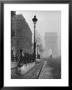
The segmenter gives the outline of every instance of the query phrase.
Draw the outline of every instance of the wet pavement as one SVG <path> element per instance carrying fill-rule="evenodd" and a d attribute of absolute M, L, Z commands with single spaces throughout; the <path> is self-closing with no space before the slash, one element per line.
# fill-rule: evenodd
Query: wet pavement
<path fill-rule="evenodd" d="M 38 79 L 41 71 L 44 64 L 44 61 L 40 61 L 42 62 L 36 62 L 35 66 L 31 68 L 28 72 L 23 75 L 17 74 L 17 72 L 14 76 L 13 74 L 11 78 L 14 79 Z"/>
<path fill-rule="evenodd" d="M 54 66 L 50 66 L 51 65 L 50 62 L 52 63 L 51 61 L 48 62 L 48 60 L 42 59 L 41 61 L 35 63 L 35 65 L 27 72 L 24 75 L 21 75 L 20 73 L 18 73 L 17 68 L 15 68 L 15 71 L 16 73 L 15 74 L 11 76 L 12 79 L 60 79 L 60 75 L 61 73 L 58 73 L 59 72 L 59 68 L 57 73 L 57 70 L 56 70 L 57 68 L 54 68 L 54 66 L 56 67 L 56 65 L 59 66 L 59 65 L 56 64 L 54 65 L 53 63 Z M 54 63 L 56 63 L 53 61 Z"/>

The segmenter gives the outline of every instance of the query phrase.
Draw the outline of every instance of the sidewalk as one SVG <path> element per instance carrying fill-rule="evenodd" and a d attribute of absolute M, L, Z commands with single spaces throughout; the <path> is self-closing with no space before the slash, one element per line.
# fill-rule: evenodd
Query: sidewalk
<path fill-rule="evenodd" d="M 30 63 L 26 65 L 25 63 L 21 68 L 18 68 L 18 72 L 22 75 L 23 75 L 33 67 L 35 66 L 35 62 L 31 63 Z"/>
<path fill-rule="evenodd" d="M 23 75 L 33 67 L 35 66 L 36 62 L 31 63 L 25 64 L 20 68 L 18 68 L 18 72 L 22 75 Z M 36 59 L 37 62 L 41 60 L 40 59 Z"/>
<path fill-rule="evenodd" d="M 11 62 L 11 76 L 15 77 L 15 76 L 17 76 L 17 75 L 23 75 L 28 72 L 30 69 L 35 66 L 35 65 L 37 62 L 40 62 L 40 59 L 36 59 L 37 62 L 32 62 L 32 63 L 25 64 L 22 67 L 17 67 L 17 62 Z M 16 67 L 17 67 L 17 68 Z"/>

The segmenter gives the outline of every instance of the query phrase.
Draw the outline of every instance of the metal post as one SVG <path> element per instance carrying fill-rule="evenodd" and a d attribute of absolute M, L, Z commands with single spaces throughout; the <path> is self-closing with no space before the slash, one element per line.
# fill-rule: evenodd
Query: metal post
<path fill-rule="evenodd" d="M 37 46 L 37 59 L 38 57 L 38 44 Z"/>
<path fill-rule="evenodd" d="M 36 23 L 38 19 L 37 19 L 35 15 L 34 18 L 32 20 L 34 24 L 34 58 L 36 62 L 36 44 L 35 35 Z"/>
<path fill-rule="evenodd" d="M 36 45 L 35 36 L 35 32 L 36 24 L 34 22 L 34 57 L 36 62 Z"/>

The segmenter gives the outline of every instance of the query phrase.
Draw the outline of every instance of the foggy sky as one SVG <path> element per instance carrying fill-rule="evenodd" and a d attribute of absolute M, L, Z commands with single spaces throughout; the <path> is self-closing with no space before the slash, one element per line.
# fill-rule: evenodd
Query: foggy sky
<path fill-rule="evenodd" d="M 43 48 L 45 48 L 45 39 L 44 39 L 46 31 L 47 32 L 56 32 L 57 34 L 57 48 L 58 46 L 57 50 L 59 55 L 60 55 L 61 49 L 61 12 L 59 11 L 16 11 L 16 14 L 22 14 L 26 20 L 29 25 L 31 29 L 32 33 L 34 33 L 34 25 L 32 21 L 32 19 L 34 16 L 35 14 L 38 20 L 36 26 L 37 33 L 38 31 L 42 39 Z"/>

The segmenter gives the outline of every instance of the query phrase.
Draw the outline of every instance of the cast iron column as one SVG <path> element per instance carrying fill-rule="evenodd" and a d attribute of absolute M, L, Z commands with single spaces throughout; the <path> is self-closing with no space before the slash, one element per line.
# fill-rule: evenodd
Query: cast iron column
<path fill-rule="evenodd" d="M 36 17 L 36 15 L 35 15 L 32 20 L 34 24 L 34 58 L 36 62 L 36 44 L 35 35 L 36 23 L 38 20 Z"/>

